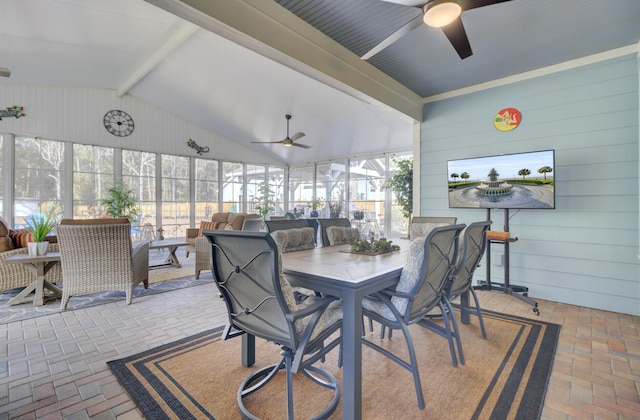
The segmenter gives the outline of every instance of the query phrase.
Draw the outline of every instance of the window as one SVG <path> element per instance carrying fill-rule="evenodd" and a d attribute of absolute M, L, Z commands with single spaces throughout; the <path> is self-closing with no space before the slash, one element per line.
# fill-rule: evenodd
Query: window
<path fill-rule="evenodd" d="M 349 174 L 349 200 L 350 206 L 349 217 L 353 218 L 353 211 L 360 211 L 364 213 L 363 221 L 369 233 L 374 233 L 378 235 L 385 235 L 384 225 L 385 215 L 385 193 L 382 189 L 385 180 L 386 164 L 385 156 L 362 159 L 354 159 L 350 161 Z"/>
<path fill-rule="evenodd" d="M 239 163 L 223 162 L 223 178 L 222 182 L 223 202 L 223 212 L 242 212 L 242 204 L 244 200 L 242 192 L 243 184 L 243 164 Z"/>
<path fill-rule="evenodd" d="M 267 176 L 270 189 L 275 205 L 274 215 L 281 216 L 288 212 L 293 212 L 293 206 L 289 203 L 289 209 L 285 209 L 285 168 L 269 167 Z"/>
<path fill-rule="evenodd" d="M 97 218 L 104 215 L 104 211 L 101 207 L 101 200 L 105 198 L 105 194 L 109 187 L 113 185 L 114 177 L 114 149 L 110 148 L 77 144 L 73 144 L 73 218 Z"/>
<path fill-rule="evenodd" d="M 194 159 L 195 169 L 195 198 L 194 196 L 196 226 L 199 226 L 199 222 L 203 220 L 210 220 L 213 213 L 218 212 L 219 193 L 218 172 L 218 161 L 196 158 Z"/>
<path fill-rule="evenodd" d="M 290 208 L 297 208 L 307 216 L 309 216 L 310 211 L 309 204 L 312 200 L 314 196 L 313 187 L 314 173 L 315 169 L 313 164 L 309 165 L 291 168 L 289 172 L 289 204 Z"/>
<path fill-rule="evenodd" d="M 65 144 L 59 141 L 41 140 L 36 138 L 22 137 L 15 137 L 15 169 L 14 200 L 15 224 L 20 227 L 24 226 L 25 218 L 31 214 L 40 213 L 54 219 L 61 219 L 63 215 L 63 205 L 62 198 L 65 192 L 65 186 L 62 179 L 65 164 L 64 159 Z"/>
<path fill-rule="evenodd" d="M 273 200 L 273 197 L 264 197 L 266 177 L 266 167 L 263 165 L 246 164 L 246 176 L 247 180 L 246 184 L 246 192 L 248 208 L 247 213 L 259 213 L 255 206 L 262 206 L 264 202 L 264 199 L 269 199 Z M 273 209 L 270 214 L 270 215 L 274 214 Z"/>
<path fill-rule="evenodd" d="M 134 224 L 134 228 L 149 224 L 155 229 L 157 228 L 156 207 L 156 155 L 152 153 L 138 151 L 122 150 L 122 181 L 133 191 L 135 196 L 139 201 L 141 212 L 140 218 Z"/>
<path fill-rule="evenodd" d="M 345 210 L 346 201 L 345 192 L 345 180 L 346 170 L 344 161 L 335 161 L 326 163 L 318 164 L 316 168 L 316 197 L 320 198 L 324 198 L 326 205 L 319 210 L 320 217 L 333 218 L 340 218 L 347 217 L 348 211 Z"/>
<path fill-rule="evenodd" d="M 164 230 L 164 236 L 168 238 L 182 238 L 186 237 L 186 230 L 190 225 L 190 194 L 189 171 L 190 159 L 186 157 L 162 154 L 161 159 L 162 183 L 162 221 L 161 225 Z"/>

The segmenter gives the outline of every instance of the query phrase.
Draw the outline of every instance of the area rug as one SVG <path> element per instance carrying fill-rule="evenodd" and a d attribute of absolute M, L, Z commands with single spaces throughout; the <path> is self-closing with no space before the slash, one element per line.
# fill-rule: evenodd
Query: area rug
<path fill-rule="evenodd" d="M 420 365 L 420 372 L 426 405 L 424 410 L 419 410 L 411 373 L 369 348 L 363 347 L 363 419 L 411 418 L 432 419 L 536 419 L 540 417 L 561 326 L 544 322 L 485 311 L 485 321 L 488 339 L 482 340 L 476 318 L 461 328 L 466 365 L 452 367 L 447 341 L 415 324 L 411 330 Z M 276 345 L 256 339 L 256 364 L 248 368 L 240 365 L 241 342 L 239 338 L 222 341 L 220 327 L 126 358 L 108 362 L 109 367 L 147 419 L 176 419 L 195 418 L 236 419 L 240 417 L 235 395 L 242 381 L 253 372 L 278 360 L 280 350 Z M 261 419 L 286 419 L 286 397 L 283 373 L 270 385 L 245 399 L 245 404 Z M 294 375 L 294 394 L 296 418 L 308 418 L 322 409 L 328 398 L 302 375 Z M 397 330 L 393 338 L 384 340 L 384 346 L 406 355 L 406 343 Z M 337 353 L 335 349 L 328 356 L 323 366 L 334 374 L 341 384 L 341 372 L 337 365 Z M 332 418 L 341 419 L 341 402 Z M 379 340 L 378 335 L 371 335 L 368 340 Z M 341 395 L 341 400 L 350 396 Z"/>

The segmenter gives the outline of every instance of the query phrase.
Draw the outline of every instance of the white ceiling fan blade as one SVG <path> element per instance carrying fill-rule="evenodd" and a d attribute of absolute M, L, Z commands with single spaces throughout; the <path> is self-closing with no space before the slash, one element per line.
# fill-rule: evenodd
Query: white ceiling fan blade
<path fill-rule="evenodd" d="M 7 68 L 0 67 L 0 77 L 10 77 L 11 73 L 11 71 Z"/>
<path fill-rule="evenodd" d="M 425 5 L 429 1 L 421 0 L 381 0 L 383 1 L 391 3 L 400 4 L 400 5 L 416 7 L 421 7 Z"/>
<path fill-rule="evenodd" d="M 292 142 L 293 141 L 294 141 L 305 136 L 305 133 L 301 132 L 299 132 L 295 134 L 291 137 Z"/>
<path fill-rule="evenodd" d="M 420 14 L 403 26 L 397 30 L 366 53 L 360 59 L 367 60 L 377 54 L 381 51 L 400 39 L 413 30 L 423 25 L 422 14 L 421 12 Z"/>

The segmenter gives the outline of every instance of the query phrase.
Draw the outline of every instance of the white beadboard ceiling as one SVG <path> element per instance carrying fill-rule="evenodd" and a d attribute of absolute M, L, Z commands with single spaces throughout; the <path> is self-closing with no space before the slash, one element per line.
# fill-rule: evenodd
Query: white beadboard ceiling
<path fill-rule="evenodd" d="M 0 66 L 11 69 L 11 78 L 0 78 L 0 83 L 102 88 L 112 89 L 115 94 L 129 94 L 290 165 L 331 158 L 410 149 L 413 143 L 413 123 L 422 119 L 421 104 L 429 98 L 476 85 L 608 51 L 637 52 L 640 35 L 640 0 L 513 0 L 463 13 L 463 20 L 475 55 L 461 61 L 440 30 L 420 26 L 367 62 L 358 57 L 415 15 L 417 9 L 378 0 L 245 0 L 223 1 L 189 0 L 0 0 Z M 290 134 L 302 131 L 307 135 L 298 141 L 313 147 L 307 149 L 250 143 L 254 141 L 276 141 L 286 137 L 286 114 L 291 113 Z"/>

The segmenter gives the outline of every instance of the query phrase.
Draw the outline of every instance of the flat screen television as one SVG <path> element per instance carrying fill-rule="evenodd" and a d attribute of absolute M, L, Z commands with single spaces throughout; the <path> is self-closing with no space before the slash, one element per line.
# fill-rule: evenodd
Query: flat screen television
<path fill-rule="evenodd" d="M 555 209 L 555 190 L 554 186 L 555 162 L 555 155 L 554 150 L 538 151 L 452 160 L 447 161 L 448 191 L 449 208 L 485 208 L 508 209 Z"/>

